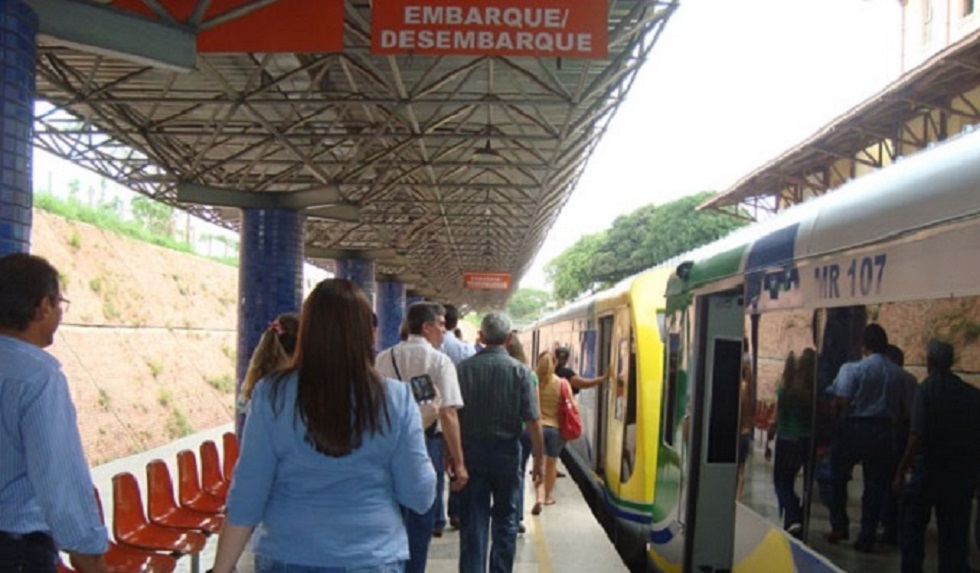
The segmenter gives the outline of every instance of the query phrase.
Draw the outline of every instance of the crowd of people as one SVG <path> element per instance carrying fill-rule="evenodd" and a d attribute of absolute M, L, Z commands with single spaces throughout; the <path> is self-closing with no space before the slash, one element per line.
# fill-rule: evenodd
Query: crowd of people
<path fill-rule="evenodd" d="M 446 524 L 459 529 L 461 573 L 505 572 L 513 570 L 517 535 L 524 530 L 523 490 L 529 461 L 534 487 L 533 515 L 553 503 L 558 457 L 564 445 L 556 413 L 563 383 L 577 390 L 601 384 L 605 378 L 583 379 L 567 366 L 570 352 L 564 347 L 538 355 L 532 372 L 507 315 L 494 311 L 482 317 L 478 349 L 454 333 L 459 314 L 454 306 L 421 301 L 408 308 L 402 342 L 376 355 L 377 320 L 364 293 L 349 280 L 328 278 L 306 298 L 301 312 L 276 316 L 260 340 L 243 381 L 240 405 L 247 415 L 212 572 L 231 573 L 250 539 L 257 573 L 272 573 L 295 565 L 317 573 L 424 572 L 431 537 L 441 536 Z M 971 499 L 980 475 L 980 391 L 953 374 L 953 347 L 934 340 L 926 348 L 927 376 L 919 384 L 903 367 L 903 355 L 878 324 L 869 324 L 864 330 L 864 359 L 843 365 L 822 397 L 814 391 L 818 354 L 809 348 L 785 358 L 769 442 L 775 441 L 774 485 L 787 533 L 801 534 L 804 509 L 794 484 L 816 437 L 813 414 L 826 405 L 833 429 L 826 447 L 829 470 L 817 479 L 830 515 L 829 542 L 848 540 L 847 485 L 858 462 L 863 470 L 861 526 L 853 548 L 867 553 L 880 541 L 900 544 L 903 573 L 923 571 L 925 530 L 934 509 L 938 523 L 940 572 L 966 572 Z M 66 379 L 58 362 L 47 352 L 69 303 L 62 293 L 57 270 L 41 257 L 15 253 L 0 258 L 0 571 L 54 573 L 60 550 L 80 573 L 106 573 L 107 532 L 97 508 Z M 751 361 L 743 361 L 743 386 L 751 376 Z M 449 479 L 449 502 L 443 508 L 444 477 Z"/>
<path fill-rule="evenodd" d="M 807 473 L 812 441 L 816 441 L 815 476 L 819 497 L 828 508 L 830 527 L 824 538 L 832 544 L 850 540 L 847 487 L 856 465 L 861 463 L 862 486 L 860 526 L 852 548 L 870 554 L 878 543 L 900 546 L 902 573 L 921 573 L 925 557 L 925 532 L 934 509 L 937 519 L 939 572 L 962 573 L 968 570 L 971 499 L 980 485 L 980 391 L 951 372 L 955 354 L 952 345 L 933 339 L 926 347 L 927 376 L 919 383 L 904 367 L 904 352 L 889 342 L 886 331 L 873 322 L 864 328 L 862 360 L 843 364 L 822 395 L 814 390 L 818 356 L 812 347 L 788 355 L 777 388 L 776 411 L 767 434 L 766 459 L 772 460 L 771 442 L 776 441 L 773 483 L 785 531 L 798 537 L 802 534 L 804 507 L 794 485 L 801 470 Z"/>
<path fill-rule="evenodd" d="M 231 573 L 250 541 L 257 573 L 284 571 L 383 573 L 424 571 L 431 537 L 440 536 L 447 523 L 459 529 L 461 573 L 504 572 L 513 570 L 518 532 L 523 532 L 523 486 L 530 457 L 530 476 L 539 493 L 533 514 L 554 500 L 552 492 L 560 437 L 555 441 L 550 389 L 543 392 L 547 411 L 542 419 L 538 384 L 508 317 L 499 311 L 484 315 L 479 332 L 479 350 L 454 333 L 459 314 L 454 306 L 421 301 L 408 307 L 402 342 L 376 355 L 377 319 L 365 294 L 348 279 L 328 279 L 315 286 L 299 312 L 275 316 L 258 343 L 242 383 L 238 407 L 245 415 L 238 461 L 226 503 L 226 514 L 211 572 Z M 46 352 L 69 304 L 61 289 L 57 270 L 41 257 L 17 253 L 0 258 L 0 571 L 54 573 L 62 551 L 79 573 L 106 573 L 107 532 L 97 508 L 66 379 L 57 360 Z M 444 476 L 450 488 L 448 508 L 443 507 Z"/>

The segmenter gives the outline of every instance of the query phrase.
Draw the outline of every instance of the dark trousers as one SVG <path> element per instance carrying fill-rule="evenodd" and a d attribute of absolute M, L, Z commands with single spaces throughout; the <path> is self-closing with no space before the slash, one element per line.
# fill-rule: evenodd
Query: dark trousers
<path fill-rule="evenodd" d="M 524 517 L 524 502 L 525 482 L 527 475 L 527 463 L 532 453 L 532 444 L 529 432 L 524 429 L 520 439 L 521 449 L 520 480 L 517 501 L 517 513 L 519 523 L 523 523 Z"/>
<path fill-rule="evenodd" d="M 406 573 L 424 573 L 435 520 L 436 501 L 426 512 L 420 514 L 403 507 L 403 515 L 409 543 L 410 558 L 405 567 Z M 431 460 L 437 473 L 443 471 L 443 441 L 442 436 L 436 437 L 426 437 L 425 442 Z"/>
<path fill-rule="evenodd" d="M 803 509 L 801 499 L 795 489 L 795 482 L 800 470 L 804 470 L 804 484 L 808 475 L 807 462 L 810 441 L 808 437 L 786 439 L 777 437 L 773 470 L 773 482 L 780 509 L 783 515 L 784 529 L 794 524 L 802 525 L 803 515 Z"/>
<path fill-rule="evenodd" d="M 58 560 L 58 552 L 53 540 L 49 534 L 38 532 L 20 535 L 0 532 L 0 573 L 56 573 L 56 564 Z"/>
<path fill-rule="evenodd" d="M 902 531 L 900 537 L 902 556 L 902 573 L 922 573 L 925 554 L 924 541 L 926 528 L 930 520 L 933 507 L 936 511 L 938 535 L 939 573 L 963 573 L 967 571 L 968 535 L 972 497 L 976 483 L 975 472 L 945 471 L 942 475 L 925 476 L 918 472 L 912 479 L 902 503 Z"/>
<path fill-rule="evenodd" d="M 832 503 L 830 508 L 832 529 L 847 532 L 849 524 L 846 507 L 847 501 L 847 482 L 856 463 L 862 462 L 864 487 L 862 497 L 861 529 L 858 540 L 864 543 L 873 544 L 883 502 L 894 472 L 895 458 L 894 424 L 889 420 L 874 418 L 851 418 L 844 421 L 833 446 L 832 455 Z"/>
<path fill-rule="evenodd" d="M 510 440 L 470 440 L 463 443 L 469 478 L 467 485 L 460 492 L 460 546 L 459 573 L 508 573 L 512 571 L 515 557 L 518 522 L 517 515 L 517 498 L 519 482 L 520 446 L 517 438 Z"/>

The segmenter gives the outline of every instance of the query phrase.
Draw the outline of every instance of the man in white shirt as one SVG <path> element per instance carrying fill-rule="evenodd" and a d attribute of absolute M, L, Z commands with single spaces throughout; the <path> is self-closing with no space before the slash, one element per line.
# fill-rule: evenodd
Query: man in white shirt
<path fill-rule="evenodd" d="M 422 302 L 411 305 L 407 312 L 408 339 L 380 353 L 376 359 L 376 367 L 383 376 L 409 382 L 414 378 L 427 375 L 437 389 L 441 400 L 437 421 L 426 429 L 426 445 L 438 476 L 436 501 L 424 515 L 405 509 L 404 514 L 409 539 L 410 557 L 405 569 L 406 573 L 424 573 L 429 545 L 433 533 L 436 512 L 442 494 L 444 470 L 450 473 L 453 491 L 462 489 L 468 479 L 461 446 L 457 410 L 463 406 L 455 367 L 450 358 L 438 350 L 443 342 L 445 331 L 445 310 L 441 305 L 431 302 Z"/>

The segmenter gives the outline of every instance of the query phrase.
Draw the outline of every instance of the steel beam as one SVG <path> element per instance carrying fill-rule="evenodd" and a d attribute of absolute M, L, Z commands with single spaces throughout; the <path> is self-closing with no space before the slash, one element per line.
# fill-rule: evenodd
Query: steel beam
<path fill-rule="evenodd" d="M 112 56 L 154 67 L 183 72 L 195 71 L 197 58 L 196 35 L 190 28 L 159 22 L 94 3 L 76 0 L 22 0 L 37 13 L 39 20 L 39 33 L 57 43 L 90 52 Z"/>

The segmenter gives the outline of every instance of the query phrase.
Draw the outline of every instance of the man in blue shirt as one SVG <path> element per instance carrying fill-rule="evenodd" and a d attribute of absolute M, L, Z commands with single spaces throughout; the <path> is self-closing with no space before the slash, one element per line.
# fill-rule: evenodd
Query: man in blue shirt
<path fill-rule="evenodd" d="M 458 310 L 454 305 L 448 304 L 443 306 L 445 311 L 445 333 L 440 350 L 449 357 L 453 364 L 457 366 L 464 360 L 471 357 L 476 353 L 476 349 L 471 345 L 457 338 L 454 331 L 457 327 L 459 317 Z M 446 524 L 446 513 L 443 509 L 442 497 L 443 485 L 443 480 L 441 477 L 438 482 L 435 515 L 434 531 L 440 535 Z M 455 529 L 459 527 L 459 495 L 457 491 L 450 491 L 447 507 L 449 522 Z"/>
<path fill-rule="evenodd" d="M 0 570 L 55 573 L 59 549 L 68 553 L 72 565 L 82 573 L 108 573 L 102 555 L 107 549 L 107 533 L 96 506 L 91 478 L 76 423 L 76 415 L 65 377 L 57 360 L 42 349 L 52 344 L 68 302 L 61 294 L 57 271 L 42 258 L 25 254 L 13 254 L 0 258 Z"/>
<path fill-rule="evenodd" d="M 841 416 L 841 425 L 834 440 L 832 458 L 831 532 L 827 536 L 828 541 L 835 542 L 847 539 L 849 535 L 849 522 L 846 510 L 847 496 L 847 482 L 856 463 L 862 462 L 864 487 L 862 498 L 861 529 L 853 548 L 862 552 L 872 552 L 883 503 L 897 458 L 896 445 L 896 434 L 899 422 L 907 417 L 911 407 L 905 371 L 886 357 L 888 339 L 883 327 L 873 323 L 866 326 L 863 341 L 866 357 L 859 362 L 846 364 L 841 367 L 829 391 L 834 395 L 837 409 Z"/>
<path fill-rule="evenodd" d="M 489 556 L 489 572 L 506 573 L 512 571 L 515 556 L 518 525 L 517 496 L 524 494 L 519 489 L 522 422 L 526 424 L 532 443 L 534 484 L 540 484 L 543 468 L 543 442 L 538 408 L 531 373 L 527 366 L 510 357 L 505 348 L 511 336 L 511 321 L 502 312 L 491 312 L 482 319 L 480 337 L 487 347 L 475 356 L 460 363 L 458 370 L 459 385 L 465 405 L 459 415 L 462 444 L 470 480 L 460 493 L 460 573 L 486 573 Z M 488 555 L 488 537 L 492 533 L 492 545 Z"/>

